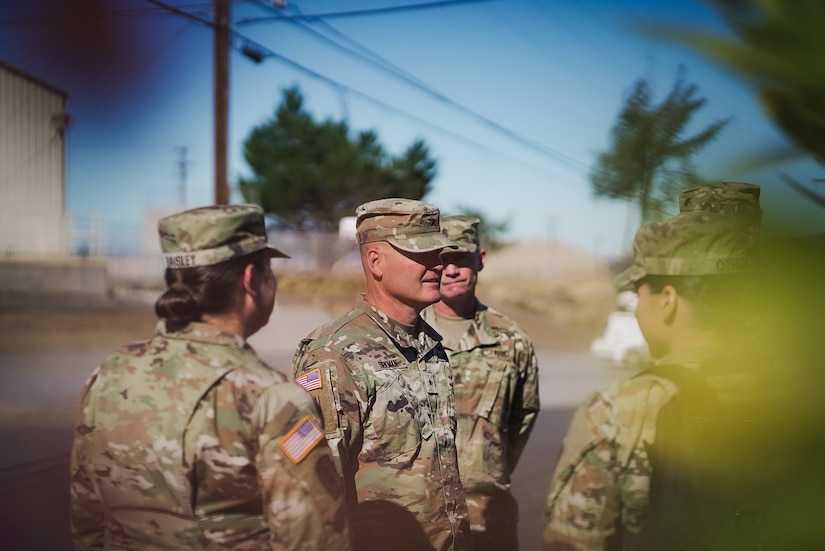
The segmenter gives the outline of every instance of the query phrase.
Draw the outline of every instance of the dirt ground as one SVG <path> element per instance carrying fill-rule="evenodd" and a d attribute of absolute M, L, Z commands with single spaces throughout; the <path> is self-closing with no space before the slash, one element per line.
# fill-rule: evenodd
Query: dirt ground
<path fill-rule="evenodd" d="M 156 322 L 152 301 L 161 291 L 153 290 L 118 298 L 90 301 L 52 297 L 37 297 L 15 301 L 0 294 L 0 352 L 10 352 L 6 365 L 0 359 L 0 368 L 12 368 L 0 387 L 13 399 L 4 399 L 0 414 L 0 436 L 5 444 L 0 462 L 6 465 L 0 479 L 0 549 L 50 549 L 59 551 L 71 549 L 65 490 L 69 483 L 68 453 L 70 449 L 77 392 L 93 364 L 109 351 L 152 333 Z M 542 413 L 513 480 L 514 494 L 519 502 L 521 550 L 539 550 L 543 521 L 543 506 L 552 468 L 548 458 L 555 458 L 573 410 L 567 404 L 619 375 L 619 370 L 605 368 L 588 354 L 579 353 L 587 349 L 592 338 L 602 333 L 601 316 L 613 306 L 613 296 L 602 292 L 600 283 L 530 282 L 486 282 L 479 292 L 484 302 L 514 317 L 534 340 L 542 373 Z M 331 281 L 324 278 L 279 276 L 278 305 L 311 305 L 334 317 L 350 309 L 362 283 Z"/>
<path fill-rule="evenodd" d="M 42 300 L 24 307 L 0 308 L 0 351 L 106 351 L 151 334 L 157 321 L 152 304 L 153 297 L 160 295 L 159 291 L 144 291 L 142 300 L 119 298 L 89 302 L 58 300 Z M 603 280 L 570 282 L 559 281 L 547 282 L 486 282 L 479 285 L 479 295 L 483 302 L 513 317 L 532 338 L 537 349 L 567 351 L 587 350 L 591 340 L 602 333 L 606 318 L 614 303 L 612 288 Z M 351 308 L 357 293 L 363 291 L 361 278 L 332 279 L 321 277 L 280 275 L 277 299 L 280 304 L 305 304 L 320 308 L 334 318 Z"/>

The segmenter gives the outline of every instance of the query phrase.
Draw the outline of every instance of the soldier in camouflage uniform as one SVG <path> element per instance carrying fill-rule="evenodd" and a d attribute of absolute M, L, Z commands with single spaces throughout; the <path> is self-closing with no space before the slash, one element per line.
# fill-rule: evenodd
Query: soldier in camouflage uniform
<path fill-rule="evenodd" d="M 197 549 L 224 550 L 349 550 L 350 544 L 342 482 L 323 438 L 323 425 L 315 403 L 303 389 L 261 361 L 245 340 L 267 323 L 273 307 L 277 283 L 269 265 L 270 258 L 287 256 L 267 244 L 262 210 L 254 206 L 236 205 L 193 209 L 160 220 L 159 230 L 166 266 L 167 289 L 154 306 L 160 318 L 153 338 L 135 342 L 110 355 L 92 374 L 82 391 L 71 457 L 71 524 L 76 549 L 129 549 L 137 551 Z"/>
<path fill-rule="evenodd" d="M 427 308 L 421 316 L 440 333 L 451 362 L 458 419 L 457 441 L 461 481 L 467 498 L 474 551 L 518 550 L 518 506 L 510 491 L 510 479 L 529 436 L 539 411 L 538 367 L 532 341 L 512 319 L 480 302 L 476 297 L 478 274 L 485 264 L 485 252 L 479 242 L 479 218 L 471 216 L 459 215 L 442 218 L 442 228 L 459 249 L 442 251 L 441 301 Z"/>
<path fill-rule="evenodd" d="M 438 209 L 426 203 L 405 199 L 383 199 L 363 204 L 356 209 L 356 234 L 367 283 L 367 293 L 358 297 L 352 311 L 312 332 L 300 344 L 293 363 L 293 376 L 319 402 L 324 417 L 328 442 L 339 462 L 344 476 L 348 502 L 355 514 L 352 521 L 354 537 L 366 547 L 380 549 L 377 541 L 382 539 L 394 548 L 412 539 L 388 512 L 385 522 L 359 518 L 358 503 L 369 503 L 369 515 L 382 515 L 378 502 L 388 503 L 387 511 L 400 504 L 415 519 L 415 526 L 424 530 L 431 547 L 438 551 L 468 549 L 468 525 L 466 504 L 459 477 L 455 442 L 456 418 L 450 364 L 436 332 L 420 318 L 420 311 L 438 300 L 442 264 L 439 254 L 442 249 L 455 246 L 440 231 Z M 383 531 L 370 532 L 366 526 L 383 525 Z"/>
<path fill-rule="evenodd" d="M 575 413 L 555 470 L 546 509 L 548 521 L 544 534 L 545 548 L 584 551 L 637 548 L 637 539 L 643 529 L 648 502 L 651 467 L 648 449 L 656 440 L 657 413 L 678 393 L 678 387 L 668 378 L 643 373 L 592 395 Z M 746 228 L 735 216 L 693 210 L 665 220 L 648 223 L 639 229 L 634 240 L 634 258 L 632 266 L 616 278 L 619 289 L 635 288 L 639 294 L 636 316 L 657 365 L 673 369 L 694 369 L 712 360 L 726 361 L 732 354 L 728 347 L 736 336 L 725 331 L 736 331 L 739 314 L 726 306 L 737 302 L 733 295 L 743 292 L 752 267 L 752 252 Z"/>

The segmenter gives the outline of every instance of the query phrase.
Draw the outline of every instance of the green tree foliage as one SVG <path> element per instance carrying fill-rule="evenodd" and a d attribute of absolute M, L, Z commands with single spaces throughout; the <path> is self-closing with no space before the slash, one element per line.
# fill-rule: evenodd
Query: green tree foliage
<path fill-rule="evenodd" d="M 653 104 L 652 92 L 646 80 L 639 78 L 612 128 L 612 147 L 600 154 L 590 174 L 591 189 L 595 195 L 634 202 L 639 206 L 643 222 L 665 215 L 681 189 L 702 183 L 692 164 L 692 156 L 713 140 L 730 120 L 717 121 L 693 136 L 682 137 L 694 113 L 706 103 L 706 99 L 696 97 L 697 86 L 685 82 L 681 68 L 673 88 L 665 100 L 659 105 Z"/>
<path fill-rule="evenodd" d="M 254 128 L 244 143 L 244 157 L 255 176 L 239 179 L 239 186 L 245 200 L 261 205 L 265 212 L 275 215 L 278 225 L 301 230 L 336 230 L 340 217 L 353 215 L 356 207 L 363 202 L 388 197 L 423 198 L 430 190 L 430 183 L 436 172 L 436 165 L 423 141 L 415 141 L 397 158 L 385 153 L 374 132 L 364 131 L 351 141 L 347 123 L 328 120 L 317 122 L 304 110 L 302 94 L 294 87 L 286 90 L 273 118 Z"/>
<path fill-rule="evenodd" d="M 650 34 L 690 45 L 749 82 L 756 89 L 764 111 L 787 136 L 803 149 L 811 153 L 821 164 L 825 164 L 825 62 L 822 57 L 825 50 L 825 2 L 817 0 L 704 0 L 718 11 L 734 33 L 722 36 L 698 30 L 687 30 L 658 25 L 656 29 L 647 29 Z M 788 182 L 816 202 L 825 206 L 825 196 L 820 196 L 786 178 Z M 767 158 L 769 162 L 791 158 L 793 153 L 776 151 L 770 155 L 758 154 L 763 161 Z"/>

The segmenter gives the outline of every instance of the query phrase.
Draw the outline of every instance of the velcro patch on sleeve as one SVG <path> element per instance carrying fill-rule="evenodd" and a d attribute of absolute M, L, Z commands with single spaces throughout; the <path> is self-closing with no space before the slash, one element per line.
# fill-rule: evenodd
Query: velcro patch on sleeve
<path fill-rule="evenodd" d="M 294 463 L 300 463 L 318 443 L 324 439 L 323 433 L 313 420 L 309 416 L 305 416 L 290 430 L 280 443 L 280 447 L 287 457 Z"/>
<path fill-rule="evenodd" d="M 322 380 L 320 370 L 317 368 L 295 379 L 295 382 L 306 390 L 309 391 L 322 388 Z"/>

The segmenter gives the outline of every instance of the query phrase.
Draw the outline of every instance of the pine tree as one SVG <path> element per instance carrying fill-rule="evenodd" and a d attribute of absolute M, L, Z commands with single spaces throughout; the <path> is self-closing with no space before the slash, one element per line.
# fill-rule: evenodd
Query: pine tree
<path fill-rule="evenodd" d="M 646 80 L 639 78 L 612 128 L 612 148 L 599 154 L 590 176 L 591 188 L 595 195 L 635 202 L 640 208 L 642 223 L 665 215 L 681 189 L 702 183 L 692 164 L 692 157 L 715 138 L 730 119 L 715 122 L 699 133 L 690 137 L 682 137 L 693 114 L 706 104 L 706 98 L 696 98 L 697 86 L 685 83 L 681 68 L 673 88 L 665 100 L 659 105 L 653 104 L 652 92 Z"/>

